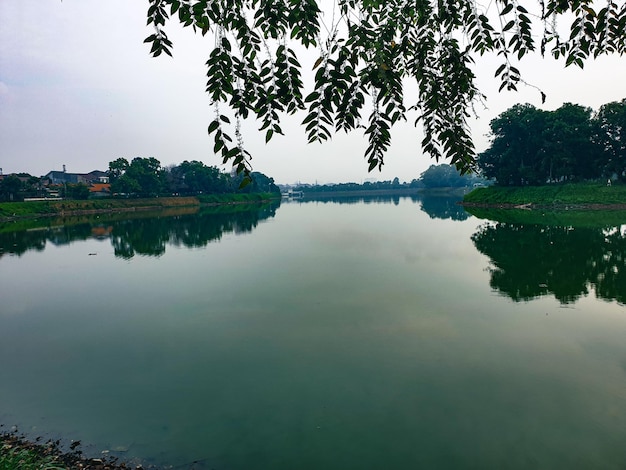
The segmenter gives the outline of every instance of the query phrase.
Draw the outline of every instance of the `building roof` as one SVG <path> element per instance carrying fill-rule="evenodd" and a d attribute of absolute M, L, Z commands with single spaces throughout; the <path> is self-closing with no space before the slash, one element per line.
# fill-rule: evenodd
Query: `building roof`
<path fill-rule="evenodd" d="M 92 192 L 110 192 L 110 184 L 108 183 L 92 183 L 89 187 L 89 191 Z"/>

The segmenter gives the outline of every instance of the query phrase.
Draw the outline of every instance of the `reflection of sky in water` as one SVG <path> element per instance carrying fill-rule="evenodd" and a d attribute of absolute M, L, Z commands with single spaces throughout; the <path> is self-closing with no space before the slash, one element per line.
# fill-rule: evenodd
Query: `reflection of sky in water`
<path fill-rule="evenodd" d="M 0 416 L 10 414 L 18 421 L 102 447 L 130 446 L 128 455 L 152 456 L 179 464 L 205 458 L 207 467 L 226 468 L 621 468 L 626 462 L 622 444 L 626 439 L 626 319 L 622 305 L 598 300 L 591 293 L 564 308 L 551 296 L 517 303 L 491 291 L 488 258 L 478 252 L 470 239 L 480 221 L 433 220 L 404 199 L 400 204 L 282 205 L 275 218 L 242 237 L 231 234 L 201 249 L 168 248 L 161 257 L 114 258 L 112 247 L 92 239 L 1 260 L 0 269 L 3 308 L 0 320 Z"/>

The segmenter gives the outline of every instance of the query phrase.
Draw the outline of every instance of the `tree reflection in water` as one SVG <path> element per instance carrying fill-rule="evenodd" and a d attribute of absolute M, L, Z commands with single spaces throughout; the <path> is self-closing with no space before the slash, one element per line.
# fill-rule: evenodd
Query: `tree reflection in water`
<path fill-rule="evenodd" d="M 301 203 L 307 203 L 314 202 L 318 203 L 357 204 L 368 204 L 391 203 L 398 205 L 401 199 L 407 199 L 415 203 L 420 203 L 421 210 L 428 214 L 431 219 L 449 219 L 461 221 L 467 219 L 470 215 L 459 202 L 463 199 L 462 193 L 451 193 L 427 191 L 422 191 L 411 194 L 391 193 L 380 192 L 380 194 L 372 195 L 335 196 L 331 195 L 321 196 L 314 194 L 307 194 L 305 198 L 297 201 Z"/>
<path fill-rule="evenodd" d="M 43 251 L 47 243 L 62 245 L 91 238 L 110 239 L 116 257 L 130 259 L 136 255 L 149 256 L 159 256 L 165 253 L 167 245 L 182 246 L 193 248 L 201 247 L 213 241 L 220 239 L 224 233 L 250 233 L 262 220 L 274 217 L 279 203 L 274 204 L 229 206 L 206 208 L 201 210 L 185 208 L 174 211 L 170 210 L 159 213 L 136 214 L 130 219 L 128 215 L 112 214 L 74 220 L 70 219 L 61 221 L 43 221 L 45 225 L 33 226 L 26 230 L 11 231 L 9 227 L 0 227 L 0 245 L 0 258 L 5 254 L 21 255 L 30 250 Z M 61 222 L 65 225 L 54 225 Z"/>
<path fill-rule="evenodd" d="M 593 289 L 598 298 L 626 303 L 626 227 L 600 228 L 552 226 L 498 222 L 483 224 L 472 237 L 475 247 L 491 259 L 491 287 L 506 295 L 515 301 L 524 301 L 550 294 L 564 304 L 573 303 Z"/>

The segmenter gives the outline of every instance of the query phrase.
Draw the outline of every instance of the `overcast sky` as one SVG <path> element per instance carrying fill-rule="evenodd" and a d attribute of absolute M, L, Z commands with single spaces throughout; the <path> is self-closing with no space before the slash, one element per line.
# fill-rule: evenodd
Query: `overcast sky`
<path fill-rule="evenodd" d="M 205 92 L 205 66 L 212 44 L 212 38 L 203 38 L 172 24 L 165 29 L 174 43 L 174 57 L 152 58 L 143 40 L 154 31 L 145 25 L 147 2 L 143 0 L 0 0 L 0 166 L 4 173 L 25 172 L 38 176 L 66 165 L 68 172 L 88 172 L 95 169 L 106 170 L 109 162 L 119 157 L 156 157 L 164 166 L 194 159 L 228 170 L 212 152 L 212 139 L 205 131 L 214 114 Z M 309 182 L 361 182 L 368 178 L 388 180 L 398 176 L 402 182 L 416 178 L 434 162 L 421 153 L 421 132 L 410 124 L 395 128 L 392 134 L 393 142 L 382 171 L 367 172 L 367 163 L 363 158 L 366 142 L 361 133 L 340 134 L 327 144 L 307 144 L 304 131 L 299 125 L 304 115 L 284 122 L 285 136 L 277 136 L 266 146 L 254 120 L 244 125 L 244 141 L 253 156 L 253 170 L 262 171 L 280 183 Z M 523 62 L 522 73 L 526 80 L 541 88 L 549 97 L 543 106 L 537 89 L 521 86 L 519 93 L 498 93 L 499 82 L 492 77 L 499 62 L 492 59 L 478 60 L 479 87 L 488 95 L 487 109 L 478 108 L 479 118 L 471 123 L 477 150 L 484 150 L 488 145 L 488 125 L 491 119 L 518 102 L 526 102 L 550 111 L 569 101 L 597 109 L 601 104 L 626 98 L 626 62 L 624 58 L 611 57 L 587 63 L 584 71 L 563 67 L 562 63 L 536 58 Z M 300 58 L 304 70 L 310 70 L 319 54 L 314 51 Z"/>

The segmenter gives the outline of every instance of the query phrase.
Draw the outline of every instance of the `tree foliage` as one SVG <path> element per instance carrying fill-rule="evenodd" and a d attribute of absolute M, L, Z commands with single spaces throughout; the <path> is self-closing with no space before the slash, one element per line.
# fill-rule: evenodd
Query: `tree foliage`
<path fill-rule="evenodd" d="M 592 180 L 600 177 L 626 179 L 626 98 L 624 100 L 603 105 L 597 113 L 583 106 L 567 103 L 552 112 L 540 110 L 529 104 L 518 104 L 504 112 L 490 123 L 492 138 L 491 146 L 478 157 L 478 166 L 485 177 L 495 179 L 498 184 L 506 186 L 539 185 L 554 182 Z"/>
<path fill-rule="evenodd" d="M 15 174 L 5 175 L 0 178 L 0 201 L 21 201 L 28 197 L 41 197 L 45 194 L 43 188 L 40 178 L 35 177 L 27 173 L 19 173 Z"/>
<path fill-rule="evenodd" d="M 19 200 L 18 194 L 23 190 L 23 184 L 19 177 L 15 175 L 9 175 L 0 180 L 0 200 L 9 201 Z"/>
<path fill-rule="evenodd" d="M 594 142 L 598 144 L 601 151 L 601 164 L 604 168 L 605 172 L 610 175 L 614 174 L 626 180 L 626 98 L 619 102 L 614 102 L 603 105 L 595 116 Z"/>
<path fill-rule="evenodd" d="M 67 198 L 79 200 L 84 200 L 88 199 L 90 193 L 89 188 L 86 184 L 82 183 L 78 183 L 76 184 L 67 184 L 61 187 L 61 195 L 63 198 Z"/>
<path fill-rule="evenodd" d="M 475 83 L 474 57 L 488 53 L 497 54 L 501 62 L 494 72 L 501 82 L 500 89 L 515 90 L 523 77 L 516 63 L 529 53 L 539 50 L 541 54 L 564 60 L 565 64 L 582 67 L 588 58 L 610 53 L 624 54 L 626 39 L 626 3 L 612 0 L 597 6 L 590 0 L 541 0 L 526 7 L 516 0 L 497 0 L 484 6 L 473 0 L 329 0 L 325 2 L 310 0 L 151 0 L 146 19 L 156 31 L 146 39 L 153 55 L 172 54 L 172 44 L 165 31 L 166 23 L 171 20 L 215 39 L 207 61 L 207 91 L 216 114 L 207 129 L 214 139 L 214 152 L 240 172 L 248 173 L 250 166 L 250 153 L 245 149 L 240 129 L 241 119 L 256 117 L 267 142 L 282 131 L 280 124 L 282 115 L 304 111 L 304 124 L 309 142 L 320 142 L 330 139 L 334 132 L 363 129 L 368 141 L 365 157 L 370 171 L 383 165 L 385 153 L 391 145 L 391 126 L 412 116 L 423 128 L 422 148 L 434 159 L 446 158 L 463 172 L 473 168 L 476 159 L 467 121 L 473 106 L 482 96 Z M 297 51 L 302 47 L 319 49 L 319 58 L 312 64 L 300 64 Z M 302 70 L 311 67 L 316 71 L 312 90 L 304 89 Z M 413 81 L 417 86 L 414 96 L 405 92 L 407 80 Z"/>
<path fill-rule="evenodd" d="M 208 166 L 198 161 L 186 161 L 164 169 L 156 158 L 135 157 L 130 163 L 123 157 L 110 162 L 108 172 L 112 193 L 146 197 L 150 197 L 162 194 L 192 195 L 209 194 L 219 194 L 239 192 L 252 193 L 270 192 L 275 193 L 280 192 L 273 179 L 259 172 L 253 172 L 249 175 L 252 183 L 242 188 L 243 175 L 232 176 L 222 172 L 214 166 Z"/>
<path fill-rule="evenodd" d="M 481 183 L 480 179 L 476 178 L 475 175 L 461 175 L 455 167 L 447 164 L 442 164 L 438 165 L 431 165 L 427 170 L 422 173 L 420 178 L 425 188 L 462 187 L 471 186 L 475 183 Z"/>

